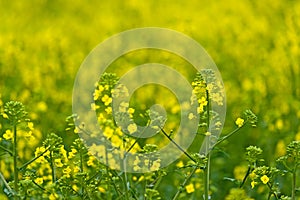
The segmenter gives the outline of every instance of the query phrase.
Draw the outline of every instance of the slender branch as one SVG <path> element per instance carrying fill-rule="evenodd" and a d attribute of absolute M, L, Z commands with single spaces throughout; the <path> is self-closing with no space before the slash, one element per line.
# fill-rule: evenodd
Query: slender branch
<path fill-rule="evenodd" d="M 55 183 L 56 181 L 55 172 L 55 168 L 54 164 L 53 157 L 52 153 L 54 152 L 50 151 L 50 166 L 52 170 L 51 169 L 52 178 L 52 182 Z"/>
<path fill-rule="evenodd" d="M 191 172 L 188 177 L 186 177 L 184 181 L 181 185 L 180 189 L 178 190 L 177 191 L 174 197 L 173 196 L 173 200 L 176 200 L 179 196 L 182 191 L 182 189 L 188 182 L 194 174 L 196 172 L 197 168 L 197 166 L 194 166 L 192 171 Z"/>
<path fill-rule="evenodd" d="M 83 157 L 82 152 L 83 154 L 82 149 L 81 147 L 79 152 L 80 158 L 80 172 L 83 173 L 84 173 L 83 164 Z M 83 178 L 81 175 L 80 179 L 81 185 L 80 191 L 79 193 L 82 198 L 84 194 L 84 187 Z"/>
<path fill-rule="evenodd" d="M 242 188 L 246 181 L 251 171 L 251 167 L 249 166 L 246 174 L 244 178 L 243 179 L 242 184 L 241 182 L 240 188 Z"/>
<path fill-rule="evenodd" d="M 204 173 L 204 194 L 205 200 L 208 200 L 209 198 L 209 186 L 210 182 L 209 184 L 210 180 L 210 167 L 211 155 L 209 152 L 207 155 L 207 161 Z"/>
<path fill-rule="evenodd" d="M 0 173 L 0 180 L 1 178 L 5 186 L 9 191 L 12 195 L 15 195 L 15 193 L 9 185 L 5 179 L 1 172 Z"/>
<path fill-rule="evenodd" d="M 48 148 L 36 157 L 23 164 L 22 166 L 18 168 L 20 171 L 22 170 L 27 166 L 42 156 L 48 151 L 50 147 L 48 147 Z"/>
<path fill-rule="evenodd" d="M 5 151 L 11 155 L 12 156 L 13 156 L 13 152 L 6 148 L 1 145 L 0 144 L 0 149 L 4 150 Z"/>
<path fill-rule="evenodd" d="M 207 155 L 207 161 L 204 173 L 204 194 L 205 200 L 208 200 L 209 198 L 210 174 L 210 168 L 211 154 L 209 153 L 210 147 L 210 135 L 207 135 L 206 139 L 205 137 L 206 143 L 206 152 L 205 152 Z M 207 106 L 206 110 L 207 116 L 207 130 L 209 133 L 210 119 L 210 105 L 209 92 L 206 88 L 206 94 Z"/>
<path fill-rule="evenodd" d="M 19 199 L 18 198 L 17 193 L 18 195 L 18 176 L 17 159 L 18 155 L 17 154 L 17 128 L 16 123 L 13 127 L 14 134 L 13 143 L 13 160 L 14 176 L 14 189 L 16 193 L 14 197 L 15 200 Z"/>
<path fill-rule="evenodd" d="M 295 197 L 296 189 L 296 168 L 297 170 L 296 166 L 294 170 L 293 169 L 292 178 L 292 192 L 291 196 L 292 200 L 296 200 L 296 195 Z"/>
<path fill-rule="evenodd" d="M 190 159 L 196 163 L 198 162 L 190 155 L 180 146 L 164 131 L 161 127 L 162 134 L 163 133 L 174 145 L 181 151 Z"/>
<path fill-rule="evenodd" d="M 33 180 L 32 181 L 36 186 L 42 190 L 45 190 L 43 191 L 47 190 L 38 184 Z"/>
<path fill-rule="evenodd" d="M 214 144 L 214 146 L 217 146 L 218 145 L 229 138 L 230 137 L 237 132 L 243 127 L 244 127 L 244 126 L 247 122 L 247 121 L 240 127 L 238 127 L 234 130 L 228 134 L 223 137 Z"/>

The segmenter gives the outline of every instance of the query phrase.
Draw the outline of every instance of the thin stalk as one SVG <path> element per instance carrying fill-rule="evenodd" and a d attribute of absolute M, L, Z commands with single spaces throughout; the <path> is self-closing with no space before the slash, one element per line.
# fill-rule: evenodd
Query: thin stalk
<path fill-rule="evenodd" d="M 176 200 L 179 196 L 182 191 L 182 189 L 188 182 L 194 174 L 196 172 L 197 168 L 198 167 L 194 166 L 193 169 L 189 175 L 189 176 L 186 177 L 179 190 L 178 189 L 175 195 L 173 198 L 173 200 Z"/>
<path fill-rule="evenodd" d="M 164 131 L 161 127 L 162 134 L 163 133 L 174 145 L 181 151 L 190 159 L 196 163 L 198 162 L 190 155 L 179 145 Z"/>
<path fill-rule="evenodd" d="M 126 170 L 126 157 L 123 161 L 123 167 L 124 171 L 123 174 L 123 178 L 122 178 L 124 186 L 125 192 L 125 199 L 128 200 L 129 200 L 128 187 L 127 182 L 128 184 L 128 180 Z"/>
<path fill-rule="evenodd" d="M 53 152 L 51 150 L 50 153 L 50 165 L 51 169 L 52 181 L 54 184 L 56 182 L 55 171 L 54 163 L 53 158 L 53 154 L 52 156 Z"/>
<path fill-rule="evenodd" d="M 83 176 L 81 176 L 80 179 L 81 184 L 80 193 L 81 198 L 83 198 L 84 193 L 84 189 Z M 80 168 L 82 174 L 84 172 L 83 169 L 84 171 L 83 166 L 83 159 L 82 150 L 80 150 Z"/>
<path fill-rule="evenodd" d="M 20 172 L 22 170 L 27 166 L 36 160 L 40 157 L 44 155 L 49 149 L 50 147 L 47 148 L 47 149 L 36 157 L 30 160 L 24 164 L 20 167 L 18 168 Z"/>
<path fill-rule="evenodd" d="M 209 152 L 210 148 L 210 135 L 208 135 L 206 139 L 206 152 L 204 153 L 207 153 L 207 161 L 206 166 L 204 172 L 204 199 L 207 200 L 209 199 L 209 194 L 210 170 L 210 165 L 211 157 Z M 207 130 L 209 133 L 210 117 L 210 107 L 209 92 L 210 91 L 206 90 L 207 110 L 206 108 L 207 118 Z"/>
<path fill-rule="evenodd" d="M 295 167 L 292 173 L 292 192 L 291 196 L 292 200 L 296 200 L 296 195 L 295 197 L 296 189 L 296 167 Z"/>
<path fill-rule="evenodd" d="M 247 122 L 247 121 L 240 127 L 238 127 L 234 130 L 225 136 L 223 137 L 214 144 L 214 146 L 217 146 L 218 145 L 229 138 L 230 137 L 241 129 Z"/>
<path fill-rule="evenodd" d="M 5 186 L 9 191 L 10 194 L 14 195 L 15 193 L 11 188 L 5 179 L 1 172 L 0 173 L 0 178 L 3 182 Z"/>
<path fill-rule="evenodd" d="M 209 196 L 209 186 L 210 182 L 209 184 L 210 180 L 210 166 L 211 156 L 209 152 L 207 155 L 207 160 L 206 167 L 204 171 L 204 198 L 205 200 L 209 200 L 210 199 Z"/>
<path fill-rule="evenodd" d="M 17 152 L 17 127 L 15 124 L 13 127 L 14 136 L 13 141 L 13 160 L 14 176 L 14 189 L 16 193 L 14 196 L 14 199 L 17 200 L 18 198 L 18 174 L 17 159 L 17 155 L 18 157 Z"/>
<path fill-rule="evenodd" d="M 241 189 L 244 185 L 251 171 L 251 167 L 249 166 L 246 174 L 244 178 L 243 179 L 242 184 L 241 182 L 240 187 Z"/>
<path fill-rule="evenodd" d="M 13 152 L 6 148 L 0 145 L 0 149 L 1 149 L 5 151 L 11 155 L 12 156 L 13 156 Z"/>

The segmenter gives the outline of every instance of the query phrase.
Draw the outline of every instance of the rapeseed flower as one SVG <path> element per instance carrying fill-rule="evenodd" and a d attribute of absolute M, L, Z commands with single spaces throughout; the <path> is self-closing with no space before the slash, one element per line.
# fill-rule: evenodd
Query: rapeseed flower
<path fill-rule="evenodd" d="M 185 186 L 185 188 L 187 193 L 193 193 L 195 190 L 194 185 L 195 184 L 191 183 Z"/>
<path fill-rule="evenodd" d="M 244 124 L 244 119 L 240 118 L 237 118 L 235 122 L 235 123 L 238 127 L 242 127 Z"/>
<path fill-rule="evenodd" d="M 107 106 L 112 102 L 112 98 L 105 94 L 101 99 L 105 106 Z"/>
<path fill-rule="evenodd" d="M 129 124 L 127 128 L 127 129 L 129 132 L 131 134 L 137 131 L 137 125 L 135 124 Z"/>
<path fill-rule="evenodd" d="M 5 130 L 7 131 L 3 134 L 3 138 L 7 140 L 11 140 L 13 137 L 13 132 L 10 130 Z"/>
<path fill-rule="evenodd" d="M 263 175 L 260 179 L 261 180 L 263 184 L 267 184 L 269 181 L 269 177 L 267 175 Z"/>

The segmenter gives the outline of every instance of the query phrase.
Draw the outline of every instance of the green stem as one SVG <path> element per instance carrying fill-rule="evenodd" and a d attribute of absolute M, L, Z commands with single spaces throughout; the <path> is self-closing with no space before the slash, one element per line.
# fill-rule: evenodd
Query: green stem
<path fill-rule="evenodd" d="M 209 198 L 209 192 L 210 172 L 210 168 L 211 154 L 208 152 L 214 147 L 210 147 L 210 136 L 209 134 L 206 138 L 206 148 L 207 160 L 206 166 L 204 172 L 204 194 L 205 200 L 208 200 Z M 209 92 L 210 91 L 206 90 L 206 99 L 208 103 L 207 102 L 207 107 L 206 111 L 207 115 L 207 131 L 209 131 L 210 119 L 210 99 Z"/>
<path fill-rule="evenodd" d="M 50 151 L 50 163 L 52 178 L 52 182 L 55 183 L 56 182 L 55 171 L 54 163 L 53 158 L 53 153 L 54 152 Z"/>
<path fill-rule="evenodd" d="M 127 175 L 125 169 L 123 173 L 123 178 L 122 178 L 124 186 L 125 191 L 124 195 L 125 193 L 125 199 L 128 200 L 129 200 L 128 188 L 127 183 L 128 179 L 127 181 Z"/>
<path fill-rule="evenodd" d="M 83 173 L 84 172 L 83 169 L 84 171 L 83 166 L 83 158 L 82 151 L 80 148 L 80 169 L 81 171 L 79 172 Z M 84 194 L 84 189 L 83 176 L 81 176 L 80 179 L 81 184 L 80 195 L 82 199 Z"/>
<path fill-rule="evenodd" d="M 46 150 L 36 157 L 30 160 L 24 164 L 20 167 L 18 168 L 20 172 L 22 170 L 27 166 L 36 160 L 40 157 L 44 155 L 49 149 L 50 148 L 49 146 Z"/>
<path fill-rule="evenodd" d="M 244 185 L 251 171 L 251 167 L 249 166 L 246 174 L 244 178 L 243 179 L 242 183 L 241 183 L 240 187 L 241 189 Z"/>
<path fill-rule="evenodd" d="M 125 192 L 124 190 L 125 199 L 128 200 L 129 200 L 129 195 L 128 191 L 129 193 L 127 182 L 128 184 L 128 180 L 126 170 L 127 170 L 126 167 L 126 158 L 124 155 L 124 159 L 122 161 L 123 174 L 121 175 L 123 176 L 122 179 L 124 187 Z"/>
<path fill-rule="evenodd" d="M 292 200 L 296 200 L 296 195 L 295 197 L 296 189 L 296 166 L 294 170 L 293 169 L 292 178 L 292 192 L 291 196 Z"/>
<path fill-rule="evenodd" d="M 210 180 L 210 166 L 211 156 L 209 152 L 207 155 L 207 161 L 206 166 L 204 172 L 204 196 L 205 198 L 203 199 L 208 200 L 210 199 L 209 196 L 209 186 L 210 182 L 209 184 Z"/>
<path fill-rule="evenodd" d="M 14 189 L 16 193 L 14 196 L 14 199 L 17 200 L 18 198 L 18 174 L 17 159 L 17 155 L 18 157 L 17 152 L 17 127 L 15 124 L 13 127 L 14 136 L 13 141 L 13 160 L 14 176 Z"/>
<path fill-rule="evenodd" d="M 230 137 L 237 132 L 243 127 L 244 127 L 244 126 L 247 122 L 247 121 L 240 127 L 238 127 L 234 130 L 228 134 L 223 137 L 214 144 L 214 146 L 217 146 L 218 145 L 229 138 Z"/>
<path fill-rule="evenodd" d="M 15 193 L 11 188 L 5 179 L 1 172 L 0 173 L 0 178 L 3 182 L 5 186 L 8 190 L 10 194 L 15 195 Z"/>
<path fill-rule="evenodd" d="M 198 162 L 190 155 L 179 145 L 164 131 L 161 127 L 162 134 L 163 133 L 174 145 L 181 151 L 190 159 L 196 163 Z"/>
<path fill-rule="evenodd" d="M 191 172 L 189 176 L 186 177 L 184 181 L 181 185 L 180 189 L 178 189 L 174 197 L 173 196 L 173 200 L 176 200 L 179 196 L 182 191 L 182 189 L 188 182 L 194 174 L 196 172 L 197 168 L 196 165 Z"/>
<path fill-rule="evenodd" d="M 13 152 L 6 148 L 1 145 L 0 144 L 0 149 L 4 150 L 5 151 L 11 155 L 12 156 L 13 156 Z"/>

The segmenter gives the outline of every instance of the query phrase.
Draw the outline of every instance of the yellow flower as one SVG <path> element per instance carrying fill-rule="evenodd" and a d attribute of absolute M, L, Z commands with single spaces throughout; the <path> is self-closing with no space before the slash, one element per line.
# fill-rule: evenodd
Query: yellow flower
<path fill-rule="evenodd" d="M 256 176 L 257 175 L 253 172 L 252 171 L 249 175 L 249 178 L 254 179 Z"/>
<path fill-rule="evenodd" d="M 184 165 L 183 161 L 179 161 L 176 165 L 178 168 L 182 168 Z"/>
<path fill-rule="evenodd" d="M 208 102 L 205 97 L 200 97 L 202 98 L 198 100 L 198 103 L 201 105 L 205 106 L 209 103 Z"/>
<path fill-rule="evenodd" d="M 219 121 L 218 120 L 215 124 L 215 126 L 220 127 L 218 126 L 222 126 L 222 123 Z"/>
<path fill-rule="evenodd" d="M 235 122 L 235 123 L 238 127 L 242 127 L 244 124 L 244 119 L 240 118 L 237 118 Z"/>
<path fill-rule="evenodd" d="M 69 179 L 70 175 L 71 171 L 72 171 L 70 167 L 71 166 L 67 166 L 64 170 L 63 168 L 63 172 Z"/>
<path fill-rule="evenodd" d="M 104 89 L 107 90 L 109 90 L 109 85 L 104 85 Z"/>
<path fill-rule="evenodd" d="M 189 113 L 188 118 L 190 120 L 192 120 L 193 119 L 197 117 L 192 113 Z"/>
<path fill-rule="evenodd" d="M 110 138 L 113 136 L 114 130 L 107 126 L 108 127 L 105 127 L 103 134 L 105 137 Z"/>
<path fill-rule="evenodd" d="M 148 166 L 150 161 L 148 160 L 150 159 L 145 159 L 144 161 L 144 165 L 147 166 Z"/>
<path fill-rule="evenodd" d="M 43 184 L 43 178 L 39 178 L 41 177 L 35 179 L 35 181 L 36 183 L 40 185 Z"/>
<path fill-rule="evenodd" d="M 44 101 L 40 101 L 42 102 L 37 103 L 37 109 L 42 112 L 43 112 L 47 111 L 48 107 L 46 103 Z"/>
<path fill-rule="evenodd" d="M 101 193 L 105 193 L 105 189 L 103 187 L 99 186 L 98 189 Z"/>
<path fill-rule="evenodd" d="M 211 136 L 211 132 L 207 132 L 203 134 L 205 134 L 205 136 Z"/>
<path fill-rule="evenodd" d="M 101 94 L 102 93 L 98 90 L 95 90 L 94 95 L 93 93 L 94 98 L 93 98 L 95 102 L 97 99 L 98 99 Z"/>
<path fill-rule="evenodd" d="M 269 177 L 265 175 L 264 175 L 259 179 L 261 180 L 263 184 L 267 184 L 269 181 Z"/>
<path fill-rule="evenodd" d="M 108 115 L 112 113 L 112 107 L 107 107 L 105 110 Z"/>
<path fill-rule="evenodd" d="M 74 128 L 74 133 L 76 133 L 76 134 L 80 132 L 80 129 L 77 127 Z"/>
<path fill-rule="evenodd" d="M 54 161 L 56 166 L 59 167 L 63 167 L 63 165 L 61 161 L 61 159 L 55 159 Z"/>
<path fill-rule="evenodd" d="M 194 185 L 192 183 L 188 185 L 185 187 L 187 193 L 193 193 L 195 190 Z"/>
<path fill-rule="evenodd" d="M 28 127 L 31 131 L 34 130 L 34 126 L 33 122 L 28 122 L 27 127 L 28 125 Z"/>
<path fill-rule="evenodd" d="M 3 138 L 7 140 L 9 140 L 13 138 L 13 134 L 11 130 L 5 130 L 7 131 L 3 134 Z"/>
<path fill-rule="evenodd" d="M 90 166 L 95 166 L 94 162 L 93 162 L 96 158 L 93 156 L 89 156 L 89 160 L 87 161 L 87 165 Z"/>
<path fill-rule="evenodd" d="M 69 152 L 68 160 L 69 159 L 70 159 L 74 157 L 77 152 L 77 150 L 73 148 L 72 147 L 71 152 Z"/>
<path fill-rule="evenodd" d="M 138 165 L 140 162 L 140 160 L 138 156 L 136 156 L 134 162 L 133 160 L 133 165 Z"/>
<path fill-rule="evenodd" d="M 122 144 L 122 139 L 119 139 L 121 138 L 117 135 L 113 135 L 111 138 L 112 145 L 115 147 L 120 147 Z"/>
<path fill-rule="evenodd" d="M 212 93 L 212 100 L 218 104 L 218 105 L 222 106 L 223 104 L 223 97 L 219 94 L 221 93 Z"/>
<path fill-rule="evenodd" d="M 54 200 L 58 199 L 58 195 L 57 194 L 53 194 L 53 193 L 49 196 L 49 200 Z"/>
<path fill-rule="evenodd" d="M 107 95 L 106 94 L 101 98 L 102 102 L 106 105 L 104 106 L 108 106 L 112 101 L 112 98 L 111 98 Z"/>
<path fill-rule="evenodd" d="M 74 173 L 78 173 L 80 171 L 80 167 L 76 166 L 75 166 L 73 170 Z"/>
<path fill-rule="evenodd" d="M 28 131 L 30 132 L 23 132 L 23 133 L 26 138 L 30 138 L 32 135 L 32 131 Z"/>
<path fill-rule="evenodd" d="M 129 124 L 129 127 L 128 125 L 127 129 L 129 132 L 131 134 L 137 131 L 137 125 L 135 124 Z"/>
<path fill-rule="evenodd" d="M 91 103 L 91 109 L 94 111 L 100 108 L 101 107 L 95 104 L 96 103 Z"/>
<path fill-rule="evenodd" d="M 60 154 L 64 156 L 63 157 L 65 158 L 65 161 L 67 161 L 67 151 L 65 150 L 63 144 L 60 148 Z"/>
<path fill-rule="evenodd" d="M 129 114 L 133 114 L 135 111 L 135 109 L 133 108 L 129 108 L 128 110 Z"/>
<path fill-rule="evenodd" d="M 137 171 L 141 169 L 139 166 L 134 166 L 133 169 L 135 171 Z"/>
<path fill-rule="evenodd" d="M 257 183 L 258 182 L 252 181 L 251 184 L 251 188 L 253 189 Z"/>
<path fill-rule="evenodd" d="M 7 114 L 6 113 L 2 113 L 3 118 L 8 119 L 9 118 Z"/>
<path fill-rule="evenodd" d="M 74 184 L 73 186 L 72 184 L 72 189 L 77 192 L 79 191 L 79 187 L 78 186 Z"/>
<path fill-rule="evenodd" d="M 156 171 L 160 168 L 160 164 L 161 160 L 159 159 L 157 160 L 155 160 L 150 168 L 151 171 Z"/>
<path fill-rule="evenodd" d="M 199 114 L 204 112 L 204 107 L 201 103 L 198 108 L 197 106 L 197 113 Z"/>
<path fill-rule="evenodd" d="M 91 155 L 97 155 L 98 157 L 102 157 L 104 158 L 106 154 L 105 151 L 106 153 L 106 149 L 104 145 L 97 145 L 94 143 L 90 146 L 89 151 Z"/>

